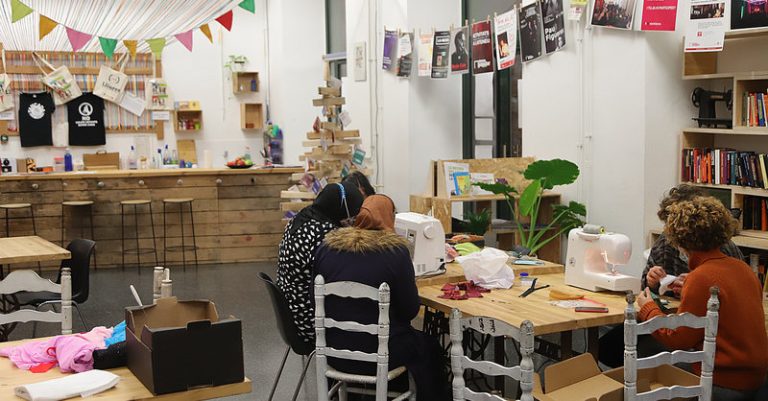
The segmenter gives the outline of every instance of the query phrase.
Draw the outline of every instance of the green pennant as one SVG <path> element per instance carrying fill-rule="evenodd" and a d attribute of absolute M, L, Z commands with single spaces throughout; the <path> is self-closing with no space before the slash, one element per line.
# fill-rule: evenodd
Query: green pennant
<path fill-rule="evenodd" d="M 151 50 L 155 55 L 158 59 L 161 58 L 162 52 L 166 44 L 166 38 L 155 38 L 153 39 L 148 39 L 144 41 L 149 45 Z"/>
<path fill-rule="evenodd" d="M 112 59 L 117 43 L 117 39 L 112 39 L 100 37 L 98 37 L 103 52 L 107 58 Z"/>
<path fill-rule="evenodd" d="M 246 10 L 252 12 L 250 13 L 255 13 L 255 1 L 253 0 L 243 0 L 243 1 L 239 3 L 239 7 Z"/>
<path fill-rule="evenodd" d="M 28 15 L 34 11 L 19 0 L 11 0 L 12 23 L 14 23 Z"/>

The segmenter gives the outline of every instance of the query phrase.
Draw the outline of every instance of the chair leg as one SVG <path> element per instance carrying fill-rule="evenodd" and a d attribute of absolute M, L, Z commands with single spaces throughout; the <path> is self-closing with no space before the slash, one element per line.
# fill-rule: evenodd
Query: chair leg
<path fill-rule="evenodd" d="M 417 399 L 417 390 L 413 376 L 412 376 L 409 371 L 408 375 L 409 383 L 409 389 L 411 393 L 410 398 L 409 396 L 409 401 L 416 401 Z"/>
<path fill-rule="evenodd" d="M 183 204 L 179 204 L 179 217 L 180 221 L 181 239 L 181 245 L 182 261 L 183 271 L 186 272 L 186 256 L 185 241 L 185 237 L 183 217 Z"/>
<path fill-rule="evenodd" d="M 195 268 L 197 272 L 198 269 L 198 255 L 196 243 L 196 239 L 194 219 L 194 215 L 192 206 L 192 202 L 190 202 L 189 206 L 190 218 L 192 234 L 192 241 L 194 252 Z"/>
<path fill-rule="evenodd" d="M 136 239 L 136 247 L 137 265 L 137 269 L 139 276 L 141 273 L 141 255 L 139 230 L 138 221 L 138 216 L 137 205 L 134 205 L 134 228 Z"/>
<path fill-rule="evenodd" d="M 342 382 L 338 392 L 338 397 L 339 401 L 347 401 L 348 397 L 348 391 L 347 384 L 346 382 Z"/>
<path fill-rule="evenodd" d="M 65 222 L 64 218 L 65 212 L 65 207 L 66 206 L 62 205 L 61 216 L 60 216 L 61 236 L 61 245 L 62 249 L 65 245 L 64 246 L 65 238 Z"/>
<path fill-rule="evenodd" d="M 122 259 L 122 263 L 121 268 L 123 272 L 125 269 L 125 255 L 126 251 L 125 244 L 125 209 L 123 204 L 121 204 L 121 233 Z"/>
<path fill-rule="evenodd" d="M 90 218 L 89 220 L 90 224 L 90 228 L 91 240 L 96 241 L 95 239 L 94 228 L 94 220 L 93 205 L 89 205 Z M 94 245 L 93 254 L 94 270 L 98 269 L 97 265 L 96 248 Z"/>
<path fill-rule="evenodd" d="M 168 237 L 167 230 L 168 232 L 166 221 L 166 204 L 167 203 L 163 202 L 163 266 L 167 267 L 168 266 L 167 261 L 167 235 Z"/>
<path fill-rule="evenodd" d="M 157 245 L 155 229 L 154 224 L 154 218 L 151 200 L 150 199 L 149 207 L 150 221 L 152 236 L 152 247 L 154 254 L 155 267 L 156 266 L 160 263 L 159 262 L 157 250 Z"/>
<path fill-rule="evenodd" d="M 31 219 L 33 231 L 33 235 L 37 235 L 36 224 L 34 212 L 34 205 L 30 205 L 30 209 L 29 207 Z M 41 262 L 37 262 L 38 269 L 38 274 L 42 274 Z"/>
<path fill-rule="evenodd" d="M 285 365 L 288 357 L 291 350 L 291 346 L 287 346 L 281 364 L 279 368 L 276 376 L 269 396 L 268 401 L 272 401 L 274 395 Z"/>
<path fill-rule="evenodd" d="M 296 401 L 303 383 L 305 379 L 306 373 L 311 362 L 313 357 L 314 357 L 315 351 L 312 351 L 308 356 L 305 363 L 300 377 L 293 395 L 292 401 Z"/>
<path fill-rule="evenodd" d="M 72 304 L 77 312 L 79 316 L 84 328 L 86 332 L 90 331 L 91 329 L 87 323 L 86 322 L 83 316 L 79 307 L 78 303 L 72 301 Z"/>

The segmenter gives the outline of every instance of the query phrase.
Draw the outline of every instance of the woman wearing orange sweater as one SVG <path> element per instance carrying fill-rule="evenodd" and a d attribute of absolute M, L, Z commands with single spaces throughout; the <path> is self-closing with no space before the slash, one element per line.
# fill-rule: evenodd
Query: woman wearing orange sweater
<path fill-rule="evenodd" d="M 720 251 L 720 247 L 728 241 L 735 231 L 736 223 L 727 209 L 716 199 L 709 197 L 698 197 L 693 200 L 680 202 L 667 207 L 669 213 L 664 230 L 666 238 L 688 256 L 690 271 L 684 281 L 678 313 L 689 312 L 700 317 L 706 314 L 710 286 L 719 286 L 720 309 L 716 345 L 713 400 L 751 400 L 759 387 L 765 382 L 768 369 L 768 340 L 765 329 L 761 286 L 755 275 L 744 262 L 727 256 Z M 671 349 L 702 349 L 704 334 L 704 329 L 679 328 L 675 330 L 663 329 L 654 332 L 653 337 Z M 640 310 L 638 316 L 641 322 L 663 314 L 646 289 L 638 298 Z M 699 364 L 692 366 L 696 374 L 701 373 Z"/>

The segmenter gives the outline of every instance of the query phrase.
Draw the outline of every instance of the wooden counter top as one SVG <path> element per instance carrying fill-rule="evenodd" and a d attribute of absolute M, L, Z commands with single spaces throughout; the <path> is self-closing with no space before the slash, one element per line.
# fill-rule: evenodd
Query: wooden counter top
<path fill-rule="evenodd" d="M 0 175 L 0 181 L 31 180 L 52 180 L 65 179 L 70 180 L 100 178 L 120 178 L 178 176 L 234 175 L 263 174 L 286 174 L 303 172 L 303 168 L 287 168 L 283 167 L 265 168 L 258 168 L 254 167 L 249 169 L 235 169 L 223 168 L 205 169 L 201 168 L 177 169 L 158 169 L 136 170 L 111 170 L 76 172 L 38 173 L 16 173 Z"/>

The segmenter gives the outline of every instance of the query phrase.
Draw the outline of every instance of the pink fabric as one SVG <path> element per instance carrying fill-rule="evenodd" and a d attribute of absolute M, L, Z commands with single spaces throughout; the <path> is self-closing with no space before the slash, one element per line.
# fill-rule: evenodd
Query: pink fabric
<path fill-rule="evenodd" d="M 43 341 L 29 342 L 16 347 L 7 347 L 0 350 L 0 356 L 8 357 L 18 368 L 28 370 L 33 367 L 41 364 L 54 362 L 58 364 L 62 372 L 81 372 L 93 369 L 93 361 L 92 354 L 94 350 L 105 348 L 104 341 L 111 336 L 113 330 L 102 327 L 98 327 L 87 333 L 65 336 L 58 336 Z"/>

